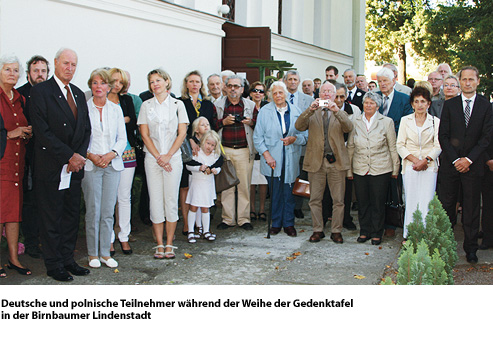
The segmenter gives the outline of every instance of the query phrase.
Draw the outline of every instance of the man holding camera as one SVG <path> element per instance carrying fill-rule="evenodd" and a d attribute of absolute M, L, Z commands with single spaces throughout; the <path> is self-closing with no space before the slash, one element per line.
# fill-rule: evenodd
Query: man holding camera
<path fill-rule="evenodd" d="M 217 117 L 217 125 L 226 157 L 231 160 L 235 168 L 237 176 L 240 181 L 238 188 L 237 218 L 235 218 L 235 187 L 229 189 L 222 192 L 221 196 L 222 210 L 222 222 L 216 227 L 219 229 L 225 229 L 233 227 L 237 224 L 242 228 L 246 230 L 252 230 L 253 228 L 250 222 L 250 189 L 254 157 L 255 152 L 253 140 L 253 131 L 258 113 L 254 102 L 248 99 L 242 97 L 243 89 L 243 79 L 236 75 L 231 75 L 226 79 L 225 84 L 227 96 L 220 99 L 215 102 Z"/>
<path fill-rule="evenodd" d="M 324 225 L 322 215 L 322 199 L 327 182 L 329 187 L 333 203 L 333 211 L 331 229 L 331 239 L 336 243 L 344 243 L 341 232 L 343 227 L 344 207 L 345 181 L 346 174 L 350 167 L 350 162 L 344 139 L 344 133 L 348 133 L 353 130 L 353 125 L 346 112 L 340 109 L 335 102 L 336 88 L 332 83 L 325 81 L 320 88 L 319 96 L 299 117 L 295 125 L 296 129 L 300 131 L 309 131 L 305 157 L 303 165 L 303 170 L 307 171 L 310 184 L 310 200 L 309 204 L 311 212 L 313 227 L 313 233 L 309 240 L 311 242 L 318 242 L 325 237 L 323 230 Z"/>

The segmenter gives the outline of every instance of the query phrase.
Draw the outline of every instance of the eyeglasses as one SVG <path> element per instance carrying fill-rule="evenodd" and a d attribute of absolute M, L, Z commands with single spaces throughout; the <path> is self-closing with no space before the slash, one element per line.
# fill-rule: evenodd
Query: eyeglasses
<path fill-rule="evenodd" d="M 428 78 L 428 81 L 441 81 L 444 79 L 440 78 Z"/>
<path fill-rule="evenodd" d="M 236 84 L 227 84 L 226 86 L 231 89 L 238 89 L 243 86 Z"/>
<path fill-rule="evenodd" d="M 344 95 L 337 95 L 334 97 L 341 99 L 346 99 L 346 96 Z"/>
<path fill-rule="evenodd" d="M 253 89 L 251 92 L 264 94 L 266 92 L 264 90 L 258 89 Z"/>
<path fill-rule="evenodd" d="M 457 85 L 451 84 L 444 84 L 443 87 L 446 88 L 450 88 L 448 87 L 452 88 L 456 88 L 460 86 Z"/>

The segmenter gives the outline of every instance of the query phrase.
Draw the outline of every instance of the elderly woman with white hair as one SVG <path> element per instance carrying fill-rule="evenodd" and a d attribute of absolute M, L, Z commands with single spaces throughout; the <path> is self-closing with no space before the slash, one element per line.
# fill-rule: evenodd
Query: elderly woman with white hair
<path fill-rule="evenodd" d="M 359 205 L 358 213 L 360 228 L 360 235 L 357 240 L 360 244 L 371 238 L 372 245 L 380 245 L 384 230 L 385 210 L 385 202 L 387 198 L 389 184 L 391 177 L 396 179 L 399 172 L 400 161 L 396 148 L 396 135 L 392 119 L 381 114 L 377 111 L 382 104 L 382 98 L 379 94 L 369 91 L 363 98 L 363 113 L 353 119 L 354 128 L 349 135 L 347 145 L 351 163 L 351 170 L 348 174 L 348 178 L 354 179 L 355 192 Z"/>
<path fill-rule="evenodd" d="M 22 180 L 24 172 L 25 146 L 27 142 L 32 136 L 32 129 L 23 113 L 23 109 L 25 101 L 21 94 L 14 88 L 19 78 L 21 67 L 18 58 L 14 56 L 2 56 L 0 60 L 0 112 L 7 132 L 5 153 L 0 162 L 0 235 L 2 235 L 4 225 L 9 249 L 9 263 L 8 268 L 16 270 L 21 275 L 31 275 L 31 271 L 20 264 L 18 257 L 18 245 L 19 227 L 22 217 L 22 203 L 23 199 Z M 6 277 L 6 273 L 0 262 L 0 278 Z"/>
<path fill-rule="evenodd" d="M 270 103 L 262 107 L 258 116 L 253 138 L 256 149 L 261 156 L 260 172 L 267 177 L 269 184 L 273 186 L 272 199 L 272 223 L 271 234 L 278 234 L 283 229 L 289 236 L 296 236 L 294 225 L 294 211 L 295 201 L 292 191 L 293 184 L 299 173 L 299 160 L 301 156 L 301 147 L 306 144 L 307 136 L 306 132 L 300 132 L 295 127 L 295 123 L 301 112 L 297 107 L 288 103 L 286 99 L 288 94 L 286 86 L 282 81 L 276 81 L 271 86 L 269 93 L 271 99 Z"/>

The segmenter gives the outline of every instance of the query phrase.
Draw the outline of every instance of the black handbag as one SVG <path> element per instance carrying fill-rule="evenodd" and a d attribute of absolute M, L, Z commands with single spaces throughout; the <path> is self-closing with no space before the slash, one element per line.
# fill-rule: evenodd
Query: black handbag
<path fill-rule="evenodd" d="M 402 201 L 402 196 L 399 187 L 396 182 L 395 188 L 396 186 L 397 194 L 395 198 L 392 192 L 392 186 L 390 182 L 389 187 L 389 193 L 387 201 L 385 204 L 385 224 L 397 227 L 403 228 L 404 226 L 405 205 Z"/>
<path fill-rule="evenodd" d="M 182 159 L 183 163 L 186 163 L 192 160 L 193 158 L 192 150 L 190 142 L 187 136 L 180 147 Z"/>
<path fill-rule="evenodd" d="M 221 167 L 220 173 L 215 176 L 215 181 L 216 193 L 219 193 L 223 191 L 233 187 L 239 184 L 240 182 L 236 174 L 235 168 L 231 160 L 226 158 L 226 156 L 223 152 L 224 163 Z"/>

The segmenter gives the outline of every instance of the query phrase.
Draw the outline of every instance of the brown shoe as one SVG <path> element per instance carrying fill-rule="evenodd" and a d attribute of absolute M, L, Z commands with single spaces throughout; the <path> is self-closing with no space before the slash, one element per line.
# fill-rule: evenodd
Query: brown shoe
<path fill-rule="evenodd" d="M 271 227 L 270 230 L 270 235 L 277 235 L 281 230 L 281 228 L 279 228 Z"/>
<path fill-rule="evenodd" d="M 284 228 L 284 231 L 288 236 L 295 237 L 297 236 L 296 228 L 295 230 L 294 226 L 292 226 Z"/>
<path fill-rule="evenodd" d="M 343 243 L 343 239 L 341 233 L 332 233 L 330 238 L 336 243 L 342 244 Z"/>
<path fill-rule="evenodd" d="M 393 229 L 385 229 L 385 231 L 384 236 L 391 237 L 395 236 L 395 230 Z"/>
<path fill-rule="evenodd" d="M 321 239 L 325 237 L 325 236 L 324 232 L 315 232 L 310 236 L 309 241 L 310 242 L 315 243 L 321 241 Z"/>

